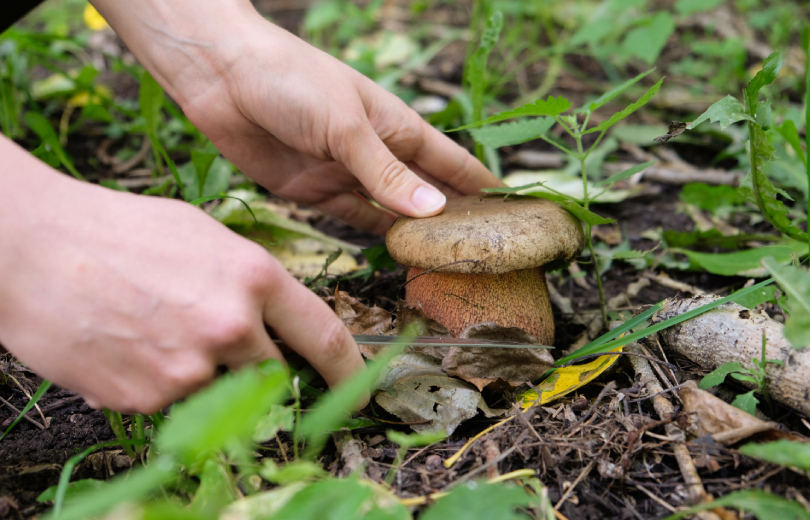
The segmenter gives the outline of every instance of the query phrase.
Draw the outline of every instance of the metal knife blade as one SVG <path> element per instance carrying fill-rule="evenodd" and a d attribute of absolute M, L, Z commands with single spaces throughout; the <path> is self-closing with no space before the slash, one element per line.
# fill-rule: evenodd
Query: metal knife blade
<path fill-rule="evenodd" d="M 403 336 L 354 335 L 353 336 L 357 344 L 374 345 L 382 345 L 401 344 L 413 346 L 432 346 L 441 347 L 446 346 L 469 347 L 500 348 L 522 348 L 545 349 L 553 349 L 554 347 L 543 345 L 503 341 L 480 339 L 445 337 L 421 336 L 410 338 Z"/>

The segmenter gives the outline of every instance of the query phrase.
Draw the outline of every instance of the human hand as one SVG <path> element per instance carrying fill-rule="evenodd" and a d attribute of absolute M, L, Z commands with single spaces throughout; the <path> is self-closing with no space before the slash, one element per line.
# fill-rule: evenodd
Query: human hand
<path fill-rule="evenodd" d="M 0 207 L 0 291 L 0 340 L 13 354 L 45 378 L 81 394 L 94 407 L 106 407 L 123 412 L 152 413 L 210 382 L 218 366 L 237 368 L 248 363 L 282 357 L 265 330 L 265 323 L 290 347 L 305 357 L 331 386 L 365 366 L 355 343 L 333 311 L 308 289 L 299 283 L 262 247 L 234 233 L 193 206 L 178 201 L 127 194 L 79 182 L 55 172 L 0 135 L 0 193 L 14 193 Z"/>
<path fill-rule="evenodd" d="M 439 213 L 445 200 L 434 186 L 448 196 L 474 194 L 483 188 L 503 185 L 477 159 L 426 122 L 398 98 L 353 69 L 264 20 L 244 0 L 230 0 L 207 4 L 182 0 L 159 8 L 148 0 L 135 5 L 117 0 L 94 0 L 97 7 L 182 108 L 188 117 L 237 167 L 276 195 L 315 207 L 363 230 L 384 234 L 397 215 L 369 203 L 358 191 L 394 212 L 419 217 Z M 149 14 L 132 17 L 132 11 Z M 139 19 L 148 19 L 150 24 L 139 24 Z"/>

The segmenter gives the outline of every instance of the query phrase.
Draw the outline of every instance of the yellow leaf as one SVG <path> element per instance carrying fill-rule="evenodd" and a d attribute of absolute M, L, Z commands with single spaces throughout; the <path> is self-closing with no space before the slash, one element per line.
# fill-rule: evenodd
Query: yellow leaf
<path fill-rule="evenodd" d="M 619 356 L 615 355 L 604 355 L 589 363 L 582 365 L 574 365 L 556 369 L 552 374 L 536 387 L 540 391 L 539 404 L 545 404 L 584 386 L 598 377 L 616 362 Z M 521 407 L 525 410 L 532 406 L 538 399 L 538 394 L 533 388 L 517 396 L 518 402 L 522 401 Z M 623 347 L 619 347 L 609 352 L 621 352 Z"/>
<path fill-rule="evenodd" d="M 99 31 L 109 27 L 108 23 L 92 5 L 88 4 L 84 9 L 83 18 L 88 28 L 94 31 Z"/>

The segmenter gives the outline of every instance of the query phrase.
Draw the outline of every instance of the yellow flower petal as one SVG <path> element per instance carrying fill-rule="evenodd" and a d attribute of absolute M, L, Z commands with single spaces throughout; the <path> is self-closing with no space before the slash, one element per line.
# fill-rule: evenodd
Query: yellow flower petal
<path fill-rule="evenodd" d="M 94 31 L 99 31 L 105 29 L 109 26 L 105 19 L 104 19 L 92 5 L 88 4 L 84 9 L 83 18 L 88 28 Z"/>

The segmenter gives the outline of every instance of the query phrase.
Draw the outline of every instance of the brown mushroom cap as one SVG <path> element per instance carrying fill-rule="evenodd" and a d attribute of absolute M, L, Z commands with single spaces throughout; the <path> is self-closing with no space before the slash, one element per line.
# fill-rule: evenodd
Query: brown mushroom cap
<path fill-rule="evenodd" d="M 496 274 L 542 266 L 556 260 L 570 260 L 578 256 L 584 246 L 584 235 L 581 224 L 575 217 L 552 201 L 540 198 L 511 196 L 505 201 L 503 195 L 486 196 L 482 195 L 449 199 L 444 210 L 437 216 L 419 219 L 403 216 L 399 217 L 387 234 L 386 243 L 390 254 L 400 264 L 423 269 L 433 269 L 443 265 L 436 272 Z M 452 263 L 461 260 L 475 260 L 471 262 Z"/>

